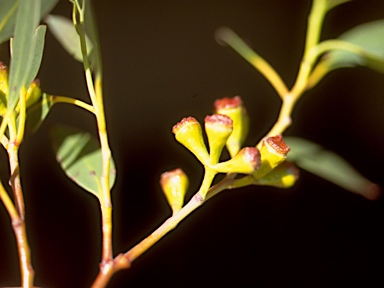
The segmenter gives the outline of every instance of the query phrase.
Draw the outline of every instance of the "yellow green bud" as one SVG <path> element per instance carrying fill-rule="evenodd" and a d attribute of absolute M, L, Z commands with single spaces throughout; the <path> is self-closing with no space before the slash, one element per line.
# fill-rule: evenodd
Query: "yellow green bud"
<path fill-rule="evenodd" d="M 199 122 L 195 118 L 191 117 L 186 117 L 188 118 L 183 118 L 180 122 L 173 126 L 172 131 L 175 135 L 176 140 L 183 145 L 195 155 L 198 159 L 201 162 L 205 165 L 209 164 L 209 159 L 210 157 L 207 151 L 207 149 L 203 139 L 201 126 Z"/>
<path fill-rule="evenodd" d="M 227 116 L 219 114 L 210 115 L 205 117 L 205 130 L 207 135 L 209 146 L 209 152 L 210 156 L 211 164 L 216 164 L 219 160 L 222 150 L 231 134 L 233 130 L 233 121 Z"/>
<path fill-rule="evenodd" d="M 8 67 L 1 62 L 0 63 L 0 116 L 2 116 L 6 114 L 7 110 L 8 87 Z"/>
<path fill-rule="evenodd" d="M 233 131 L 226 143 L 230 156 L 234 158 L 241 148 L 244 141 L 247 135 L 249 127 L 249 118 L 240 96 L 236 96 L 232 98 L 226 97 L 215 101 L 214 105 L 216 113 L 225 115 L 233 120 Z"/>
<path fill-rule="evenodd" d="M 215 164 L 212 167 L 215 171 L 223 173 L 234 173 L 249 174 L 260 168 L 260 153 L 258 149 L 254 147 L 246 147 L 239 151 L 239 152 L 236 156 L 227 161 Z"/>
<path fill-rule="evenodd" d="M 34 104 L 40 99 L 41 95 L 40 81 L 37 79 L 35 79 L 31 84 L 27 91 L 26 98 L 26 106 L 27 108 Z"/>
<path fill-rule="evenodd" d="M 171 171 L 166 172 L 161 175 L 160 183 L 163 191 L 170 206 L 174 214 L 179 211 L 182 207 L 184 203 L 184 199 L 189 183 L 188 178 L 182 169 L 178 168 Z"/>
<path fill-rule="evenodd" d="M 261 178 L 255 181 L 254 184 L 259 185 L 265 185 L 272 186 L 280 188 L 288 188 L 294 185 L 297 180 L 299 176 L 299 171 L 296 166 L 289 162 L 286 161 L 280 164 L 267 174 Z"/>
<path fill-rule="evenodd" d="M 38 79 L 35 79 L 31 84 L 27 91 L 25 92 L 25 89 L 22 90 L 22 93 L 26 93 L 25 95 L 26 99 L 26 108 L 27 108 L 34 104 L 40 99 L 42 94 L 41 93 L 40 83 Z M 20 111 L 20 103 L 18 103 L 15 109 L 17 113 L 18 112 Z"/>
<path fill-rule="evenodd" d="M 284 141 L 281 135 L 265 138 L 262 142 L 262 145 L 260 149 L 261 157 L 261 164 L 259 169 L 253 174 L 254 178 L 259 179 L 268 173 L 280 164 L 286 160 L 287 154 L 290 149 Z"/>

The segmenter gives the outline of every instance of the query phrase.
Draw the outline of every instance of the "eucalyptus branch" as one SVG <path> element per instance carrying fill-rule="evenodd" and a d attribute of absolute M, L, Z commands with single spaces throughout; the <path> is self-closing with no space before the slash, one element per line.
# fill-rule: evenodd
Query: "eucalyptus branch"
<path fill-rule="evenodd" d="M 19 257 L 22 288 L 29 288 L 33 287 L 34 275 L 34 271 L 31 264 L 30 249 L 27 239 L 26 229 L 24 220 L 20 216 L 14 204 L 10 198 L 1 181 L 0 182 L 0 197 L 10 217 L 12 222 L 12 226 L 16 239 L 18 253 Z"/>
<path fill-rule="evenodd" d="M 86 42 L 84 24 L 85 19 L 84 0 L 82 7 L 77 0 L 72 2 L 74 3 L 73 12 L 73 22 L 79 36 L 84 68 L 88 90 L 94 109 L 94 113 L 96 118 L 101 147 L 103 164 L 101 180 L 101 189 L 99 198 L 102 215 L 102 231 L 103 237 L 101 270 L 109 270 L 113 256 L 112 239 L 112 207 L 109 184 L 111 160 L 111 153 L 109 145 L 104 112 L 102 89 L 102 83 L 101 74 L 97 74 L 94 81 L 92 74 Z"/>

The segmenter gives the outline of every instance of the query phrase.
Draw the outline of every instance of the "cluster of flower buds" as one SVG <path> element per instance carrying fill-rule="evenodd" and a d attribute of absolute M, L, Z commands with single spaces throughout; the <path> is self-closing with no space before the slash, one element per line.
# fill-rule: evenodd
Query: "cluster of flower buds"
<path fill-rule="evenodd" d="M 1 62 L 0 63 L 0 116 L 4 116 L 7 112 L 7 103 L 9 87 L 8 86 L 8 67 Z M 27 108 L 38 101 L 42 95 L 40 87 L 40 83 L 36 78 L 31 84 L 28 89 L 23 88 L 22 93 L 25 93 L 26 103 Z M 17 113 L 20 110 L 19 105 L 15 109 Z"/>
<path fill-rule="evenodd" d="M 298 176 L 298 169 L 293 165 L 285 161 L 288 153 L 290 149 L 283 140 L 281 135 L 270 137 L 263 139 L 260 149 L 253 147 L 249 147 L 241 148 L 246 136 L 248 132 L 249 122 L 248 116 L 240 96 L 230 98 L 224 98 L 216 100 L 214 104 L 216 114 L 206 116 L 204 126 L 208 142 L 209 150 L 204 142 L 202 128 L 200 124 L 195 118 L 191 117 L 184 118 L 173 127 L 172 131 L 175 135 L 176 140 L 183 145 L 194 154 L 197 159 L 207 168 L 219 173 L 231 173 L 248 174 L 254 179 L 246 183 L 258 185 L 267 185 L 284 188 L 292 186 L 295 182 Z M 161 179 L 161 184 L 164 192 L 174 212 L 179 210 L 182 202 L 179 197 L 184 197 L 187 181 L 181 181 L 181 174 L 186 178 L 179 168 L 176 170 L 164 173 Z M 225 145 L 231 157 L 228 161 L 220 162 L 220 156 Z M 180 185 L 184 185 L 182 189 Z"/>
<path fill-rule="evenodd" d="M 258 168 L 260 156 L 256 148 L 249 148 L 239 153 L 248 131 L 248 116 L 242 102 L 241 97 L 237 96 L 236 97 L 219 99 L 215 101 L 215 114 L 206 116 L 204 126 L 208 141 L 209 149 L 209 153 L 204 141 L 200 123 L 194 117 L 188 117 L 183 119 L 173 127 L 172 131 L 175 135 L 176 140 L 192 152 L 203 165 L 210 167 L 219 172 L 228 172 L 242 161 L 252 161 L 253 171 Z M 218 163 L 224 146 L 226 146 L 232 159 L 222 163 Z M 244 168 L 245 172 L 250 174 L 250 168 Z M 240 173 L 242 172 L 231 171 L 235 173 Z"/>

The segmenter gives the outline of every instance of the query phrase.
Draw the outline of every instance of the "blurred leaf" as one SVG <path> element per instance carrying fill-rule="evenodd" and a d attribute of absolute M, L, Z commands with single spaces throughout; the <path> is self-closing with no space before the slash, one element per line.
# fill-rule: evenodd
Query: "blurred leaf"
<path fill-rule="evenodd" d="M 29 72 L 27 76 L 26 83 L 26 87 L 29 87 L 32 82 L 36 77 L 38 73 L 41 64 L 44 48 L 45 40 L 46 26 L 39 26 L 36 30 L 34 40 L 35 41 L 31 44 L 33 51 L 32 55 L 30 55 L 31 60 L 31 64 Z"/>
<path fill-rule="evenodd" d="M 13 33 L 16 16 L 16 13 L 19 1 L 11 0 L 3 0 L 1 4 L 0 15 L 0 44 L 6 41 L 11 37 Z"/>
<path fill-rule="evenodd" d="M 327 10 L 330 10 L 337 6 L 350 1 L 352 0 L 325 0 L 326 2 Z"/>
<path fill-rule="evenodd" d="M 71 127 L 61 125 L 57 125 L 52 131 L 53 142 L 57 160 L 68 177 L 80 186 L 97 197 L 99 197 L 101 189 L 102 189 L 100 179 L 102 175 L 102 156 L 99 142 L 90 134 Z M 115 181 L 116 172 L 114 163 L 111 160 L 110 177 L 110 187 L 112 187 Z"/>
<path fill-rule="evenodd" d="M 293 137 L 285 137 L 284 139 L 291 149 L 286 160 L 293 162 L 298 166 L 303 169 L 327 180 L 351 192 L 359 194 L 369 199 L 377 199 L 380 194 L 380 190 L 379 186 L 371 182 L 354 169 L 348 162 L 335 153 L 324 149 L 323 147 L 310 141 L 301 138 Z"/>
<path fill-rule="evenodd" d="M 100 74 L 102 70 L 101 56 L 100 45 L 98 34 L 98 31 L 96 23 L 96 19 L 94 11 L 92 4 L 92 1 L 88 0 L 86 0 L 85 3 L 86 7 L 85 8 L 85 27 L 86 33 L 89 38 L 93 48 L 90 52 L 90 61 L 92 65 L 92 69 L 95 74 Z"/>
<path fill-rule="evenodd" d="M 343 67 L 350 67 L 358 65 L 366 66 L 376 70 L 384 74 L 384 19 L 382 19 L 359 25 L 342 34 L 338 39 L 354 44 L 362 48 L 360 53 L 354 53 L 343 50 L 334 50 L 325 55 L 323 59 L 328 71 Z"/>
<path fill-rule="evenodd" d="M 82 62 L 82 55 L 80 41 L 72 20 L 69 19 L 62 16 L 56 15 L 49 15 L 45 18 L 45 22 L 49 25 L 48 26 L 51 32 L 60 43 L 67 52 L 77 61 Z M 88 53 L 91 53 L 92 49 L 92 44 L 88 37 L 86 37 L 86 41 Z"/>
<path fill-rule="evenodd" d="M 15 26 L 16 18 L 16 13 L 18 5 L 20 1 L 10 0 L 1 0 L 0 17 L 0 44 L 10 39 L 13 35 Z M 58 0 L 41 0 L 41 17 L 45 16 L 48 13 L 53 9 L 56 4 L 57 4 Z"/>
<path fill-rule="evenodd" d="M 14 39 L 12 46 L 12 55 L 10 63 L 9 82 L 9 91 L 7 107 L 9 114 L 14 109 L 18 101 L 21 89 L 24 87 L 27 89 L 38 72 L 41 62 L 44 45 L 45 27 L 41 26 L 37 29 L 40 17 L 40 0 L 21 0 L 17 14 Z"/>
<path fill-rule="evenodd" d="M 51 95 L 49 95 L 45 93 L 43 93 L 41 99 L 36 103 L 27 109 L 27 113 L 26 128 L 25 126 L 26 133 L 30 135 L 35 133 L 42 123 L 47 116 L 50 110 L 54 103 L 51 99 Z"/>

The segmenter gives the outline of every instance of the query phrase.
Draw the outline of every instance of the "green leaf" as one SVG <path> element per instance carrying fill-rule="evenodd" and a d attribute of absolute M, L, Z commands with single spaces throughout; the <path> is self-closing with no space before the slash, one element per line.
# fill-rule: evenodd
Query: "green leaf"
<path fill-rule="evenodd" d="M 13 35 L 14 25 L 15 25 L 16 13 L 19 1 L 11 0 L 3 0 L 1 4 L 0 15 L 0 44 L 6 41 Z"/>
<path fill-rule="evenodd" d="M 9 91 L 7 107 L 9 113 L 11 113 L 15 107 L 18 101 L 21 89 L 25 88 L 27 89 L 36 75 L 40 67 L 44 44 L 45 31 L 45 27 L 41 27 L 37 28 L 40 17 L 40 0 L 21 0 L 17 14 L 14 39 L 12 46 L 12 55 L 10 64 L 9 81 Z"/>
<path fill-rule="evenodd" d="M 71 20 L 62 16 L 56 15 L 48 15 L 45 19 L 45 21 L 48 25 L 48 27 L 51 32 L 60 43 L 67 52 L 77 61 L 82 62 L 82 55 L 80 42 L 79 37 L 73 24 Z M 92 44 L 88 37 L 86 37 L 86 42 L 89 54 L 92 50 Z"/>
<path fill-rule="evenodd" d="M 86 33 L 90 40 L 93 45 L 93 49 L 90 53 L 90 61 L 92 65 L 92 70 L 96 75 L 101 74 L 102 70 L 102 64 L 101 57 L 100 44 L 98 35 L 98 31 L 96 23 L 96 19 L 94 11 L 91 0 L 85 0 L 85 27 Z"/>
<path fill-rule="evenodd" d="M 32 82 L 36 77 L 38 73 L 41 63 L 44 49 L 45 39 L 46 30 L 47 26 L 39 26 L 35 32 L 34 41 L 32 44 L 33 53 L 30 56 L 31 60 L 31 64 L 30 69 L 28 72 L 26 80 L 26 87 L 29 87 Z"/>
<path fill-rule="evenodd" d="M 323 147 L 308 140 L 295 137 L 285 137 L 284 139 L 291 149 L 286 160 L 293 162 L 298 166 L 303 169 L 327 180 L 349 191 L 363 196 L 369 199 L 377 199 L 380 194 L 380 190 L 379 186 L 371 182 L 354 169 L 348 162 L 335 153 L 324 149 Z"/>
<path fill-rule="evenodd" d="M 13 36 L 15 27 L 16 19 L 16 12 L 20 1 L 10 0 L 1 0 L 0 19 L 0 44 L 8 40 Z M 45 16 L 45 15 L 51 11 L 56 4 L 57 4 L 58 0 L 41 0 L 41 17 Z"/>
<path fill-rule="evenodd" d="M 98 197 L 100 196 L 101 187 L 102 165 L 102 156 L 99 141 L 90 134 L 68 126 L 58 125 L 52 131 L 53 142 L 57 160 L 67 176 L 81 187 Z M 111 160 L 110 177 L 110 187 L 112 187 L 115 181 L 116 172 L 114 163 Z"/>
<path fill-rule="evenodd" d="M 43 93 L 41 99 L 33 105 L 27 109 L 27 117 L 26 121 L 25 132 L 30 135 L 34 134 L 40 126 L 47 116 L 50 110 L 54 103 L 52 100 L 51 95 L 49 95 L 45 93 Z"/>
<path fill-rule="evenodd" d="M 328 71 L 343 67 L 351 67 L 359 65 L 366 66 L 382 73 L 384 73 L 384 19 L 382 19 L 359 25 L 344 33 L 337 39 L 356 45 L 359 50 L 354 53 L 344 50 L 334 50 L 325 55 L 323 65 L 327 66 Z"/>

